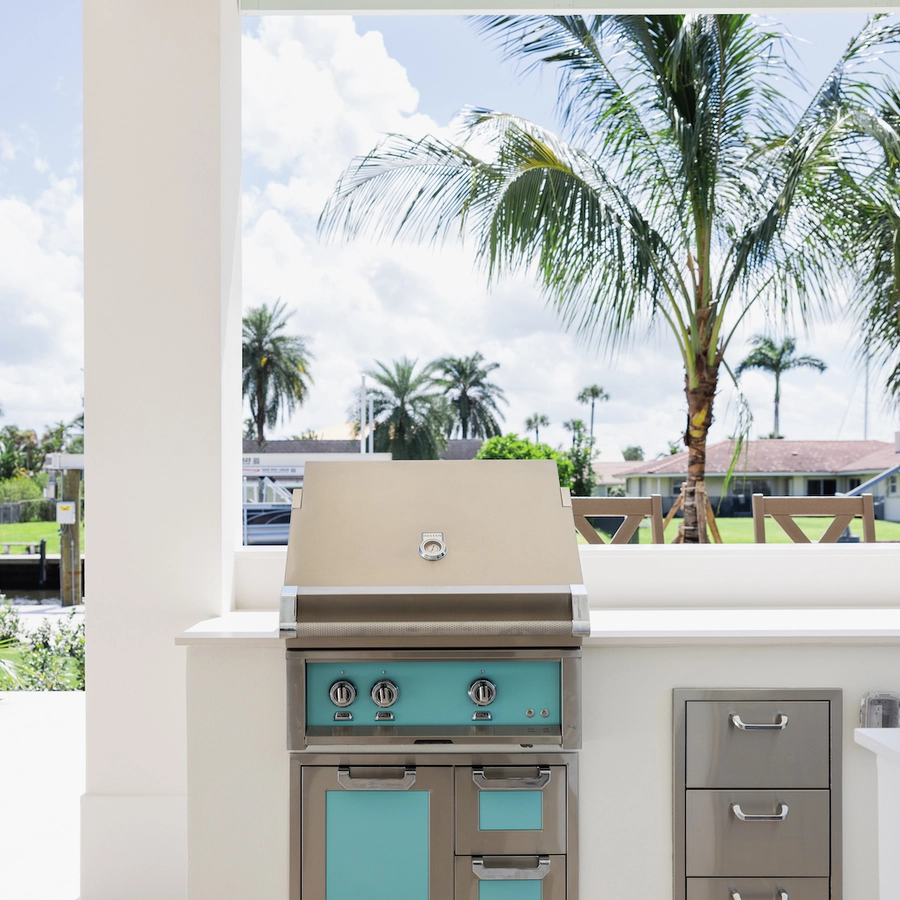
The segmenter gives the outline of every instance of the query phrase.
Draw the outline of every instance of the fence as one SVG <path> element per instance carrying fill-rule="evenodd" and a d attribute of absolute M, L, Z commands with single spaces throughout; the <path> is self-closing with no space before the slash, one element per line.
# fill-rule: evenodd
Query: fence
<path fill-rule="evenodd" d="M 28 522 L 51 522 L 56 520 L 56 501 L 45 499 L 36 499 L 14 502 L 0 503 L 0 524 L 12 524 Z"/>

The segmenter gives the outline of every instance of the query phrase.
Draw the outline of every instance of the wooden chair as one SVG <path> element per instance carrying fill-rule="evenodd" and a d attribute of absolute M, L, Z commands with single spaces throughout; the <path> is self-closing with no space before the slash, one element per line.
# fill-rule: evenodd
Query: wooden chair
<path fill-rule="evenodd" d="M 571 501 L 576 528 L 588 544 L 606 544 L 604 540 L 587 520 L 587 517 L 616 517 L 623 516 L 624 520 L 609 542 L 611 544 L 626 544 L 634 534 L 645 516 L 650 517 L 652 543 L 659 544 L 664 543 L 662 516 L 662 495 L 654 494 L 649 497 L 633 498 L 593 497 L 573 497 Z"/>
<path fill-rule="evenodd" d="M 756 543 L 765 543 L 765 515 L 771 516 L 794 543 L 812 543 L 793 520 L 792 516 L 825 516 L 834 517 L 832 522 L 817 543 L 835 543 L 855 516 L 862 517 L 864 542 L 875 542 L 874 508 L 873 497 L 870 493 L 854 497 L 810 496 L 776 497 L 752 494 L 752 511 L 754 523 L 754 538 Z"/>

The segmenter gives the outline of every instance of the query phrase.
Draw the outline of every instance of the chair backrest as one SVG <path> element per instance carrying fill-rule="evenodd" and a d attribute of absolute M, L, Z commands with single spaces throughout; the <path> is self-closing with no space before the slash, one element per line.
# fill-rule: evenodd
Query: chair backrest
<path fill-rule="evenodd" d="M 573 497 L 571 501 L 576 528 L 588 544 L 605 544 L 604 540 L 587 520 L 587 517 L 624 517 L 624 521 L 610 540 L 610 544 L 626 544 L 634 534 L 645 515 L 650 517 L 652 544 L 664 543 L 662 513 L 662 495 L 654 494 L 649 497 L 633 498 L 593 497 Z"/>
<path fill-rule="evenodd" d="M 854 517 L 861 516 L 863 527 L 863 541 L 875 542 L 874 507 L 873 497 L 870 493 L 854 497 L 808 496 L 776 497 L 752 494 L 752 509 L 754 524 L 754 538 L 756 543 L 765 543 L 765 515 L 771 516 L 795 543 L 812 543 L 792 518 L 796 516 L 830 516 L 834 519 L 817 543 L 832 543 L 837 541 Z"/>

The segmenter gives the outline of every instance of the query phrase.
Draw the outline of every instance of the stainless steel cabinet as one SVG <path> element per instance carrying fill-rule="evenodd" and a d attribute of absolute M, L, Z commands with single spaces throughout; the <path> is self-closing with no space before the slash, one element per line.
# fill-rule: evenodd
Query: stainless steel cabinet
<path fill-rule="evenodd" d="M 840 728 L 841 692 L 837 690 L 715 690 L 677 689 L 674 693 L 673 792 L 674 900 L 841 900 L 841 795 Z"/>
<path fill-rule="evenodd" d="M 521 754 L 454 755 L 435 753 L 428 754 L 369 756 L 359 755 L 293 754 L 291 759 L 292 835 L 291 900 L 577 900 L 576 757 L 572 754 L 548 754 L 527 766 Z"/>

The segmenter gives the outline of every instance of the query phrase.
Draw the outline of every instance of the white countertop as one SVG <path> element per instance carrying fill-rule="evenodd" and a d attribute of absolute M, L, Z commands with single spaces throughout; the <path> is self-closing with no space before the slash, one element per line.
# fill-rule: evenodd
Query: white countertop
<path fill-rule="evenodd" d="M 883 757 L 900 766 L 900 729 L 894 728 L 856 728 L 854 732 L 855 741 L 862 746 L 870 750 L 880 757 Z"/>
<path fill-rule="evenodd" d="M 591 615 L 591 636 L 584 641 L 585 646 L 656 645 L 691 643 L 717 644 L 748 643 L 752 644 L 797 642 L 854 644 L 863 643 L 900 643 L 900 609 L 674 609 L 592 610 Z M 278 613 L 274 611 L 237 611 L 219 617 L 202 621 L 175 638 L 176 644 L 198 646 L 229 642 L 249 646 L 278 646 L 282 641 L 278 631 Z"/>

